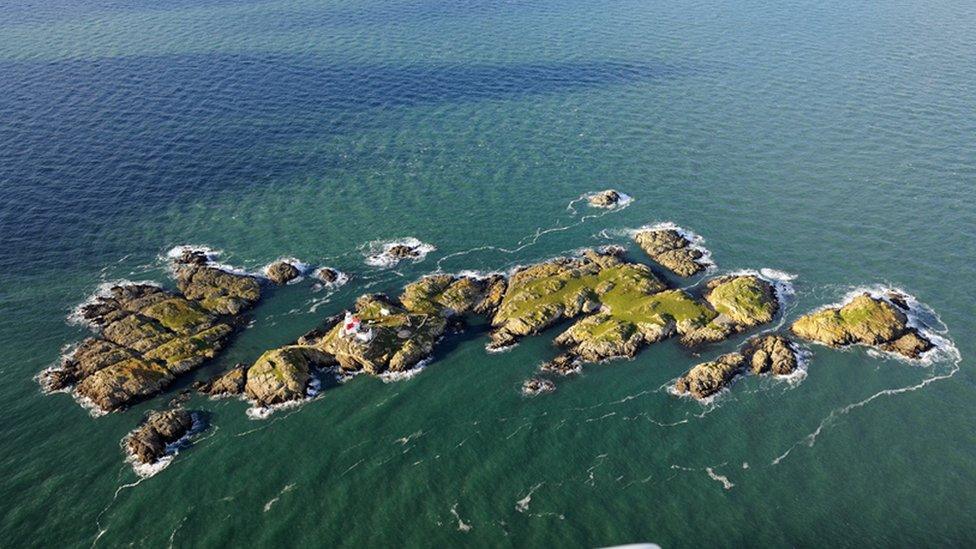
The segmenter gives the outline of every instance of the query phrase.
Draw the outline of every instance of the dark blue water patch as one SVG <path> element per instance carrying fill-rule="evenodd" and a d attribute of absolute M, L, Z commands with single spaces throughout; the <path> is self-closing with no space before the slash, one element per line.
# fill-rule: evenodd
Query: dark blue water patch
<path fill-rule="evenodd" d="M 258 3 L 262 0 L 176 0 L 165 2 L 154 2 L 150 0 L 106 0 L 102 1 L 82 0 L 43 0 L 23 3 L 9 3 L 0 7 L 0 28 L 6 26 L 40 24 L 75 20 L 81 17 L 102 17 L 137 12 L 156 11 L 160 12 L 222 5 L 237 6 L 247 3 Z"/>
<path fill-rule="evenodd" d="M 385 64 L 363 65 L 331 62 L 320 57 L 305 55 L 178 55 L 38 63 L 0 63 L 0 116 L 5 122 L 0 128 L 0 234 L 5 244 L 0 253 L 0 268 L 31 268 L 29 258 L 58 257 L 63 267 L 72 267 L 71 258 L 87 259 L 116 224 L 192 200 L 207 200 L 216 194 L 274 180 L 314 177 L 339 169 L 367 168 L 386 160 L 368 151 L 345 158 L 269 149 L 308 139 L 354 134 L 390 125 L 390 110 L 432 105 L 521 98 L 680 77 L 695 72 L 690 68 L 661 63 L 618 60 L 513 64 Z"/>

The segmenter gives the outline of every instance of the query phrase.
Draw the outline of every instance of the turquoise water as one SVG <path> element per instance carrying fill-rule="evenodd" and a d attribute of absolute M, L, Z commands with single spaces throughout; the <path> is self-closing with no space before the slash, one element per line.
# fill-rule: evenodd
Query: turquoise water
<path fill-rule="evenodd" d="M 0 2 L 0 496 L 2 546 L 392 545 L 589 546 L 642 541 L 670 545 L 972 545 L 975 536 L 976 435 L 973 321 L 976 158 L 976 5 L 970 2 L 528 1 L 230 1 L 61 0 L 34 4 Z M 32 378 L 87 332 L 64 321 L 69 311 L 105 281 L 150 279 L 172 284 L 159 256 L 176 244 L 204 244 L 223 250 L 226 263 L 254 270 L 283 255 L 342 269 L 354 278 L 331 296 L 305 281 L 268 292 L 248 328 L 220 358 L 189 377 L 201 379 L 298 336 L 366 291 L 395 291 L 435 268 L 499 270 L 588 246 L 627 241 L 621 231 L 655 221 L 674 221 L 704 236 L 720 272 L 771 267 L 798 276 L 786 321 L 868 284 L 904 288 L 936 312 L 961 358 L 924 366 L 815 346 L 806 378 L 796 384 L 746 377 L 708 407 L 671 396 L 662 387 L 701 359 L 732 349 L 739 339 L 692 354 L 672 342 L 655 345 L 633 360 L 593 366 L 546 397 L 521 398 L 518 384 L 551 355 L 554 330 L 500 354 L 486 354 L 480 330 L 446 340 L 433 363 L 413 379 L 388 384 L 363 376 L 265 420 L 248 420 L 244 401 L 192 399 L 188 407 L 207 412 L 212 428 L 162 472 L 141 482 L 125 462 L 118 442 L 147 410 L 166 405 L 172 392 L 120 414 L 93 418 L 66 395 L 43 396 Z M 363 264 L 364 243 L 409 236 L 438 246 L 423 262 L 383 271 Z M 591 218 L 565 209 L 580 194 L 610 186 L 636 197 L 629 208 Z"/>

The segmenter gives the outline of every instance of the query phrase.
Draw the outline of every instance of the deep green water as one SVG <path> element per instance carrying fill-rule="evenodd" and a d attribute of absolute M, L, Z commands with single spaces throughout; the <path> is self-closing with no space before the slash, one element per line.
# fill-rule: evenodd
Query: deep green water
<path fill-rule="evenodd" d="M 0 502 L 0 546 L 423 546 L 586 546 L 645 541 L 671 546 L 843 546 L 972 545 L 976 540 L 976 378 L 973 374 L 976 210 L 976 5 L 968 1 L 644 1 L 306 0 L 235 1 L 59 0 L 33 4 L 0 0 Z M 880 284 L 904 288 L 937 313 L 960 357 L 925 366 L 817 347 L 802 383 L 745 377 L 709 407 L 673 397 L 663 387 L 696 362 L 734 347 L 742 338 L 691 355 L 673 342 L 660 343 L 633 360 L 593 366 L 546 397 L 523 399 L 517 387 L 553 350 L 554 330 L 501 354 L 486 354 L 484 332 L 448 339 L 422 373 L 398 384 L 360 377 L 267 420 L 248 420 L 244 401 L 194 398 L 187 406 L 207 412 L 212 427 L 164 471 L 139 483 L 118 444 L 146 410 L 165 405 L 172 393 L 118 414 L 93 419 L 67 395 L 43 396 L 32 378 L 87 332 L 64 317 L 103 281 L 150 279 L 172 284 L 159 256 L 176 244 L 204 244 L 224 250 L 223 262 L 254 270 L 283 255 L 342 269 L 354 279 L 332 296 L 305 282 L 270 291 L 254 313 L 254 322 L 221 358 L 195 374 L 198 380 L 295 338 L 366 291 L 392 291 L 430 270 L 504 269 L 588 246 L 627 241 L 620 231 L 656 221 L 674 221 L 704 236 L 720 272 L 769 267 L 797 275 L 786 321 L 862 286 Z M 363 243 L 411 235 L 439 248 L 421 263 L 384 271 L 363 265 Z M 565 209 L 579 194 L 610 186 L 635 196 L 631 207 L 593 218 Z"/>

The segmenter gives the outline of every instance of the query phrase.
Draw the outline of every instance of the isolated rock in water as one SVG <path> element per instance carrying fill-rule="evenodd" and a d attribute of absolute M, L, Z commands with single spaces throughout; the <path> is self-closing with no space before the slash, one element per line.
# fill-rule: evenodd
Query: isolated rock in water
<path fill-rule="evenodd" d="M 580 373 L 582 368 L 582 364 L 581 360 L 569 353 L 564 353 L 559 355 L 550 361 L 543 363 L 539 368 L 541 372 L 565 376 Z"/>
<path fill-rule="evenodd" d="M 391 257 L 399 260 L 416 258 L 420 256 L 420 252 L 418 247 L 401 244 L 391 246 L 385 253 Z"/>
<path fill-rule="evenodd" d="M 555 384 L 550 380 L 543 378 L 534 377 L 526 380 L 523 384 L 521 391 L 524 396 L 534 396 L 545 393 L 553 392 L 555 389 Z"/>
<path fill-rule="evenodd" d="M 618 205 L 622 197 L 622 196 L 617 190 L 610 189 L 592 194 L 588 198 L 588 202 L 590 206 L 604 208 L 612 208 Z"/>
<path fill-rule="evenodd" d="M 269 266 L 266 271 L 267 278 L 274 283 L 281 285 L 286 283 L 299 277 L 301 273 L 299 269 L 291 263 L 284 261 L 277 261 Z"/>
<path fill-rule="evenodd" d="M 199 392 L 213 396 L 234 395 L 243 394 L 246 381 L 246 366 L 239 363 L 229 370 L 218 375 L 206 382 L 198 383 L 195 387 Z"/>
<path fill-rule="evenodd" d="M 323 267 L 315 270 L 314 276 L 323 283 L 329 285 L 335 284 L 340 281 L 342 273 L 335 269 L 327 267 Z"/>
<path fill-rule="evenodd" d="M 599 311 L 604 304 L 619 303 L 622 310 L 628 301 L 659 292 L 667 288 L 646 266 L 624 262 L 614 253 L 602 253 L 588 249 L 578 258 L 560 258 L 523 268 L 510 277 L 506 291 L 492 321 L 491 347 L 498 348 L 515 343 L 520 337 L 537 333 L 561 320 Z"/>
<path fill-rule="evenodd" d="M 740 353 L 731 353 L 720 356 L 717 360 L 702 363 L 695 366 L 676 381 L 675 390 L 678 394 L 690 394 L 697 399 L 704 399 L 718 392 L 730 382 L 741 369 L 745 363 L 745 359 Z"/>
<path fill-rule="evenodd" d="M 779 308 L 779 304 L 774 287 L 767 281 L 754 275 L 734 275 L 720 277 L 706 282 L 705 300 L 717 314 L 708 324 L 682 334 L 682 343 L 688 346 L 694 346 L 723 340 L 734 334 L 739 333 L 753 327 L 771 322 Z"/>
<path fill-rule="evenodd" d="M 175 265 L 193 265 L 200 266 L 210 264 L 210 259 L 205 250 L 195 249 L 188 247 L 184 247 L 181 251 L 179 255 L 172 259 Z"/>
<path fill-rule="evenodd" d="M 810 313 L 798 319 L 791 327 L 792 332 L 805 339 L 836 347 L 854 344 L 860 344 L 876 347 L 882 350 L 900 354 L 908 358 L 917 358 L 926 351 L 932 348 L 933 344 L 915 330 L 907 325 L 907 317 L 901 309 L 885 299 L 874 297 L 867 292 L 855 297 L 840 307 L 831 307 Z"/>
<path fill-rule="evenodd" d="M 190 432 L 193 427 L 193 419 L 191 413 L 181 408 L 160 412 L 151 412 L 144 422 L 134 431 L 127 435 L 126 444 L 128 451 L 135 461 L 142 464 L 153 464 L 166 455 L 167 445 L 176 442 Z"/>
<path fill-rule="evenodd" d="M 744 344 L 741 351 L 745 358 L 752 373 L 761 374 L 787 375 L 793 373 L 798 365 L 797 355 L 791 342 L 783 336 L 777 335 L 766 335 L 751 338 Z"/>
<path fill-rule="evenodd" d="M 364 371 L 370 374 L 379 374 L 387 371 L 400 372 L 410 369 L 432 352 L 435 343 L 445 332 L 447 321 L 439 312 L 413 313 L 382 294 L 362 295 L 357 301 L 352 315 L 361 323 L 351 333 L 342 322 L 333 328 L 317 345 L 324 351 L 335 357 L 342 369 L 348 371 Z"/>
<path fill-rule="evenodd" d="M 305 398 L 309 383 L 312 378 L 312 368 L 334 364 L 334 358 L 315 347 L 307 346 L 287 346 L 265 352 L 247 371 L 245 389 L 247 396 L 260 405 L 267 406 Z"/>
<path fill-rule="evenodd" d="M 675 229 L 663 228 L 661 229 L 647 229 L 636 232 L 633 238 L 640 248 L 657 263 L 678 275 L 684 277 L 689 277 L 705 269 L 706 265 L 701 260 L 705 255 L 699 247 L 692 245 L 691 241 Z"/>

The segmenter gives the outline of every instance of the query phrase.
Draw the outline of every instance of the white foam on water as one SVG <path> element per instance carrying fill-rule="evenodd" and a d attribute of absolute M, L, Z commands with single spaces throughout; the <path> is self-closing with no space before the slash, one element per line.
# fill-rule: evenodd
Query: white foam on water
<path fill-rule="evenodd" d="M 515 508 L 519 513 L 526 513 L 528 510 L 532 499 L 532 495 L 545 483 L 541 482 L 531 487 L 527 494 L 520 499 L 516 501 Z"/>
<path fill-rule="evenodd" d="M 726 476 L 715 473 L 712 467 L 706 467 L 705 471 L 711 479 L 721 482 L 725 490 L 731 490 L 735 485 Z"/>
<path fill-rule="evenodd" d="M 170 272 L 175 273 L 180 266 L 174 261 L 181 257 L 184 252 L 193 252 L 202 254 L 206 259 L 206 266 L 207 266 L 232 274 L 264 278 L 263 271 L 255 272 L 250 272 L 246 270 L 226 264 L 218 262 L 217 259 L 223 254 L 223 250 L 216 249 L 205 245 L 177 245 L 170 249 L 159 258 L 169 266 Z"/>
<path fill-rule="evenodd" d="M 280 500 L 281 496 L 295 488 L 296 483 L 291 483 L 282 488 L 278 495 L 270 500 L 264 505 L 263 512 L 267 512 L 271 510 L 274 505 Z"/>
<path fill-rule="evenodd" d="M 407 260 L 418 263 L 424 260 L 428 254 L 438 249 L 431 244 L 425 243 L 413 237 L 383 241 L 379 240 L 366 243 L 362 248 L 366 264 L 374 267 L 385 268 L 390 268 L 395 266 L 402 261 Z M 397 246 L 406 246 L 415 250 L 418 255 L 412 258 L 400 259 L 390 254 L 390 250 Z"/>
<path fill-rule="evenodd" d="M 390 383 L 408 380 L 418 375 L 433 361 L 432 357 L 427 357 L 419 362 L 415 365 L 407 370 L 398 372 L 383 372 L 377 376 L 385 383 Z"/>
<path fill-rule="evenodd" d="M 466 533 L 472 529 L 472 525 L 463 521 L 457 511 L 458 504 L 457 502 L 452 506 L 451 511 L 452 515 L 456 518 L 458 522 L 457 526 L 457 530 Z"/>

